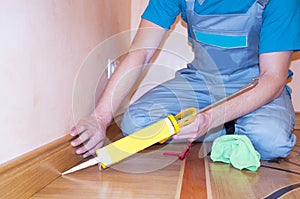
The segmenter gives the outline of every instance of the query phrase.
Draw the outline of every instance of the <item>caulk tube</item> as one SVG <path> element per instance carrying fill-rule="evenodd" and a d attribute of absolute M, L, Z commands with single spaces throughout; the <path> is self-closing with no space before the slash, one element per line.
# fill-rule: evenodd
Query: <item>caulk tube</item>
<path fill-rule="evenodd" d="M 179 132 L 179 126 L 174 116 L 170 114 L 168 117 L 144 128 L 138 131 L 108 145 L 104 147 L 97 150 L 96 151 L 99 160 L 101 160 L 101 164 L 102 168 L 106 168 L 134 154 L 159 142 L 162 143 L 167 140 L 172 136 Z"/>

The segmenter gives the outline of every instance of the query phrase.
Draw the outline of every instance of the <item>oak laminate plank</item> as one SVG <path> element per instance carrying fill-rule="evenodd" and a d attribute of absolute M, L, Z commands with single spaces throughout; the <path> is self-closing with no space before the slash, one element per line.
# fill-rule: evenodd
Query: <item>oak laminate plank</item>
<path fill-rule="evenodd" d="M 207 197 L 206 188 L 206 184 L 205 167 L 203 158 L 200 158 L 198 154 L 202 145 L 199 143 L 195 143 L 192 147 L 190 152 L 185 161 L 184 173 L 183 175 L 181 192 L 180 197 L 181 199 L 198 198 L 205 198 Z"/>
<path fill-rule="evenodd" d="M 159 198 L 166 199 L 175 197 L 178 187 L 179 176 L 182 162 L 173 157 L 163 156 L 161 152 L 168 151 L 181 151 L 186 145 L 168 145 L 168 147 L 164 147 L 161 145 L 156 145 L 144 151 L 131 157 L 124 161 L 116 165 L 101 171 L 95 166 L 64 176 L 58 178 L 43 189 L 30 198 L 35 199 L 41 198 L 45 199 L 64 198 L 87 198 L 91 199 L 96 198 Z"/>
<path fill-rule="evenodd" d="M 245 170 L 240 171 L 228 164 L 218 163 L 213 163 L 208 156 L 205 159 L 210 180 L 209 188 L 211 191 L 207 198 L 222 198 L 226 199 L 245 198 L 245 199 L 252 198 L 254 199 L 259 198 L 263 198 L 284 187 L 294 184 L 300 183 L 300 160 L 299 156 L 300 148 L 300 130 L 295 130 L 294 132 L 298 138 L 297 143 L 290 155 L 288 157 L 277 162 L 273 162 L 261 161 L 261 164 L 271 168 L 268 168 L 261 166 L 257 172 L 253 172 Z M 295 194 L 300 199 L 300 189 L 297 189 L 290 192 L 287 192 L 283 198 L 294 198 Z M 275 168 L 284 169 L 279 171 Z M 290 171 L 293 171 L 297 173 L 291 173 Z M 289 163 L 291 162 L 296 164 Z"/>

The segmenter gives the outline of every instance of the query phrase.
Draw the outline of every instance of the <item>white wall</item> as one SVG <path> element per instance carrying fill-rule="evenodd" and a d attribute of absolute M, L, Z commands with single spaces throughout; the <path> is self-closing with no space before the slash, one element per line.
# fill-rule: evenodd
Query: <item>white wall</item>
<path fill-rule="evenodd" d="M 162 47 L 165 51 L 158 56 L 154 63 L 154 67 L 150 70 L 150 74 L 147 75 L 145 80 L 142 82 L 141 89 L 137 94 L 134 99 L 135 99 L 147 90 L 160 82 L 162 82 L 172 77 L 175 71 L 185 66 L 187 62 L 193 58 L 192 52 L 190 46 L 188 46 L 186 41 L 184 38 L 187 34 L 186 29 L 178 17 L 177 21 L 165 43 Z M 300 113 L 300 91 L 299 87 L 300 83 L 300 53 L 299 53 L 293 57 L 293 61 L 291 65 L 294 75 L 293 81 L 289 84 L 293 90 L 292 99 L 293 97 L 293 103 L 296 111 Z M 132 0 L 131 28 L 135 29 L 138 25 L 141 15 L 146 7 L 149 0 Z M 165 71 L 164 75 L 162 75 L 161 67 Z M 180 55 L 179 57 L 173 54 L 174 52 Z"/>
<path fill-rule="evenodd" d="M 0 132 L 0 164 L 12 159 L 60 137 L 65 135 L 74 124 L 72 101 L 74 100 L 73 89 L 82 97 L 76 105 L 80 106 L 84 114 L 92 105 L 92 101 L 84 98 L 94 90 L 90 86 L 91 81 L 97 79 L 97 75 L 81 77 L 78 73 L 82 72 L 82 64 L 92 49 L 104 40 L 114 34 L 128 29 L 131 23 L 134 30 L 137 26 L 142 12 L 149 0 L 122 0 L 122 7 L 119 0 L 29 0 L 25 1 L 19 0 L 1 1 L 0 12 L 0 100 L 1 104 L 0 123 L 1 127 Z M 149 74 L 142 83 L 140 91 L 136 93 L 135 98 L 155 85 L 172 77 L 177 69 L 185 66 L 188 61 L 192 59 L 192 54 L 185 38 L 186 30 L 179 21 L 176 25 L 163 46 L 163 51 L 157 58 Z M 299 88 L 300 80 L 300 56 L 296 56 L 292 64 L 295 74 L 292 84 L 295 109 L 300 112 L 300 92 Z M 89 57 L 89 64 L 93 65 L 91 73 L 97 70 L 103 70 L 101 62 L 102 53 L 97 53 Z M 109 51 L 115 51 L 125 48 L 129 45 L 125 42 L 120 45 L 111 45 Z M 74 89 L 79 79 L 80 89 Z"/>
<path fill-rule="evenodd" d="M 36 0 L 11 0 L 9 1 L 1 1 L 0 12 L 0 98 L 1 104 L 0 123 L 1 127 L 0 132 L 0 163 L 3 163 L 60 137 L 66 135 L 73 125 L 72 100 L 72 95 L 75 79 L 81 64 L 92 49 L 103 40 L 113 34 L 129 28 L 130 22 L 130 1 L 123 0 L 121 7 L 118 0 Z M 88 81 L 81 84 L 88 85 Z"/>

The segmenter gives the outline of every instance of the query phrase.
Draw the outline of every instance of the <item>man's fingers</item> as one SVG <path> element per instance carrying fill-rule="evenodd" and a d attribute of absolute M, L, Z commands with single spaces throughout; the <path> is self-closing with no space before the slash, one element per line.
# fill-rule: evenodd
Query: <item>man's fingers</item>
<path fill-rule="evenodd" d="M 194 137 L 196 136 L 188 135 L 184 135 L 186 134 L 182 135 L 176 134 L 178 135 L 174 135 L 173 138 L 173 139 L 178 140 L 186 140 L 188 142 L 194 142 L 197 138 Z"/>
<path fill-rule="evenodd" d="M 78 134 L 77 131 L 76 127 L 73 127 L 70 132 L 69 134 L 72 136 L 76 136 Z"/>
<path fill-rule="evenodd" d="M 184 140 L 193 141 L 197 139 L 198 137 L 197 129 L 195 123 L 195 122 L 186 126 L 182 127 L 181 131 L 177 134 L 173 136 L 173 139 L 180 140 Z"/>
<path fill-rule="evenodd" d="M 87 152 L 88 151 L 85 146 L 83 146 L 81 147 L 76 150 L 76 154 L 82 154 Z"/>
<path fill-rule="evenodd" d="M 76 147 L 82 144 L 82 141 L 78 138 L 75 139 L 71 141 L 71 145 L 74 147 Z"/>
<path fill-rule="evenodd" d="M 84 157 L 82 158 L 86 158 L 92 155 L 91 154 L 89 151 L 82 155 Z"/>
<path fill-rule="evenodd" d="M 72 128 L 69 134 L 72 136 L 80 135 L 82 133 L 86 130 L 86 127 L 82 125 L 77 125 L 77 126 Z"/>
<path fill-rule="evenodd" d="M 75 145 L 78 146 L 81 144 L 84 144 L 84 146 L 82 146 L 76 150 L 77 155 L 78 154 L 82 154 L 85 153 L 84 156 L 84 157 L 88 157 L 91 154 L 95 154 L 96 149 L 100 148 L 103 144 L 103 141 L 100 140 L 95 137 L 92 137 L 90 136 L 88 131 L 83 132 L 78 138 L 72 141 L 71 144 L 74 146 L 73 144 L 77 144 Z"/>
<path fill-rule="evenodd" d="M 94 138 L 95 139 L 91 139 L 83 145 L 85 146 L 84 147 L 89 151 L 93 150 L 97 145 L 98 141 L 98 140 Z"/>
<path fill-rule="evenodd" d="M 71 145 L 75 147 L 80 145 L 87 141 L 88 141 L 88 140 L 90 137 L 87 131 L 83 132 L 82 135 L 81 133 L 79 137 L 71 141 Z"/>
<path fill-rule="evenodd" d="M 81 142 L 85 144 L 84 145 L 77 149 L 76 152 L 78 154 L 82 154 L 88 152 L 91 154 L 94 154 L 96 149 L 95 148 L 97 145 L 97 141 L 98 143 L 97 139 L 93 138 L 90 138 L 88 134 L 89 133 L 84 132 L 79 138 L 76 139 L 82 139 Z"/>
<path fill-rule="evenodd" d="M 96 154 L 96 150 L 102 147 L 103 146 L 103 142 L 100 142 L 100 143 L 96 145 L 96 146 L 89 150 L 84 154 L 83 155 L 84 159 L 85 158 L 93 154 Z"/>
<path fill-rule="evenodd" d="M 175 135 L 174 134 L 173 139 L 179 140 L 188 139 L 194 139 L 195 136 L 194 135 L 184 134 L 181 135 L 179 134 Z"/>

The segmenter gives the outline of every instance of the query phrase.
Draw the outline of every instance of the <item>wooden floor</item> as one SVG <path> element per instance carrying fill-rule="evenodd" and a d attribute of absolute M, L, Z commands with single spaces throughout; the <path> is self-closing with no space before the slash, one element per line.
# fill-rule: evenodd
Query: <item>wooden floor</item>
<path fill-rule="evenodd" d="M 271 163 L 269 162 L 262 161 L 261 166 L 257 172 L 241 171 L 235 169 L 228 165 L 220 163 L 212 163 L 208 157 L 205 158 L 206 166 L 205 164 L 207 172 L 208 170 L 209 180 L 207 178 L 207 184 L 209 184 L 208 195 L 212 198 L 264 198 L 273 199 L 281 197 L 284 198 L 300 198 L 300 131 L 296 132 L 298 138 L 297 143 L 290 155 L 286 159 Z"/>
<path fill-rule="evenodd" d="M 235 169 L 228 164 L 218 163 L 212 163 L 209 157 L 199 158 L 202 153 L 198 152 L 205 150 L 205 146 L 198 144 L 193 145 L 192 150 L 186 160 L 182 161 L 176 159 L 175 157 L 163 156 L 162 153 L 166 151 L 181 151 L 185 148 L 185 144 L 156 145 L 110 168 L 99 171 L 98 167 L 96 166 L 64 176 L 58 178 L 33 196 L 32 199 L 36 199 L 41 198 L 46 199 L 69 198 L 75 199 L 80 198 L 87 198 L 91 199 L 96 198 L 220 198 L 224 199 L 229 198 L 266 198 L 270 199 L 279 198 L 300 198 L 300 130 L 294 133 L 298 136 L 297 144 L 288 158 L 275 162 L 262 162 L 262 165 L 257 172 L 243 171 Z"/>

